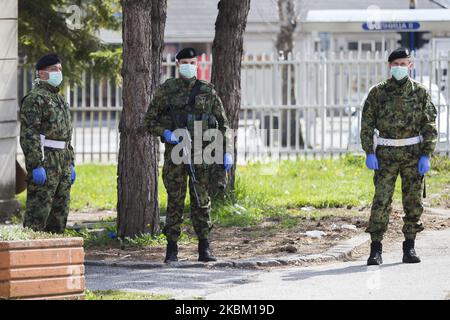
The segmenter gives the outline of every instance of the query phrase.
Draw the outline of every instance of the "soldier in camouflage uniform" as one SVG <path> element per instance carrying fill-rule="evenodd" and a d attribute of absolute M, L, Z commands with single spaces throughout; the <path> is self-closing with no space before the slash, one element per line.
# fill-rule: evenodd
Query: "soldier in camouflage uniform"
<path fill-rule="evenodd" d="M 20 111 L 21 128 L 20 133 L 20 143 L 25 156 L 26 168 L 28 172 L 28 180 L 26 210 L 23 226 L 34 230 L 58 233 L 64 233 L 69 211 L 70 193 L 71 186 L 74 182 L 76 177 L 74 166 L 74 152 L 71 145 L 72 129 L 71 117 L 68 104 L 59 92 L 62 79 L 62 69 L 61 62 L 56 54 L 50 54 L 41 58 L 36 65 L 36 77 L 33 88 L 22 100 Z"/>
<path fill-rule="evenodd" d="M 197 183 L 189 176 L 191 216 L 193 226 L 199 240 L 199 261 L 216 261 L 209 248 L 209 233 L 212 226 L 210 219 L 210 196 L 208 192 L 209 185 L 217 180 L 216 174 L 210 169 L 221 162 L 222 170 L 230 170 L 233 160 L 230 153 L 223 154 L 223 150 L 232 150 L 228 123 L 222 103 L 212 84 L 196 79 L 197 57 L 194 48 L 185 48 L 178 53 L 176 57 L 180 74 L 180 78 L 169 79 L 159 87 L 145 117 L 145 126 L 150 133 L 161 137 L 165 144 L 163 175 L 163 180 L 168 196 L 166 223 L 163 231 L 168 241 L 165 262 L 177 261 L 177 255 L 178 251 L 177 242 L 180 235 L 187 184 L 189 173 L 186 161 L 182 164 L 174 159 L 179 155 L 178 145 L 180 137 L 176 135 L 179 128 L 187 128 L 193 141 L 200 141 L 200 148 L 194 146 L 190 159 L 194 165 L 195 174 Z M 204 160 L 202 154 L 207 144 L 202 137 L 207 129 L 215 129 L 220 131 L 223 141 L 217 155 L 222 159 L 213 164 Z M 196 125 L 200 127 L 199 131 L 193 129 Z M 194 160 L 200 156 L 200 162 Z"/>
<path fill-rule="evenodd" d="M 366 164 L 369 169 L 375 170 L 374 179 L 375 191 L 368 228 L 366 232 L 370 233 L 372 242 L 370 255 L 367 265 L 378 265 L 382 263 L 382 247 L 381 242 L 388 226 L 392 200 L 396 180 L 399 173 L 402 180 L 402 198 L 403 208 L 405 213 L 403 231 L 405 239 L 403 243 L 403 263 L 416 263 L 421 261 L 414 249 L 416 234 L 425 228 L 420 220 L 423 210 L 421 195 L 422 191 L 424 174 L 430 169 L 430 158 L 436 145 L 437 133 L 435 121 L 436 115 L 436 109 L 425 87 L 407 76 L 412 66 L 411 58 L 407 49 L 400 48 L 391 53 L 388 59 L 392 77 L 371 88 L 363 108 L 361 128 L 361 140 L 363 149 L 367 155 Z"/>

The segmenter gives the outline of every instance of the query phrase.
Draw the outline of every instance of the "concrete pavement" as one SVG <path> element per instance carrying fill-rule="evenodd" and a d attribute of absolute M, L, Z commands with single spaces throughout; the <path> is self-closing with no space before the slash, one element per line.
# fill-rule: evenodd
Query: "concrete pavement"
<path fill-rule="evenodd" d="M 401 264 L 402 252 L 400 242 L 396 247 L 387 249 L 383 255 L 384 263 L 381 267 L 375 266 L 365 266 L 366 256 L 357 261 L 307 268 L 292 268 L 275 271 L 258 276 L 253 283 L 231 287 L 206 296 L 207 299 L 446 299 L 450 291 L 450 230 L 443 231 L 431 231 L 418 236 L 417 250 L 422 259 L 422 263 L 416 264 Z"/>
<path fill-rule="evenodd" d="M 268 299 L 272 300 L 283 299 L 446 299 L 450 293 L 450 230 L 425 232 L 418 236 L 416 247 L 423 263 L 411 265 L 401 263 L 402 254 L 401 241 L 393 247 L 385 248 L 384 263 L 381 267 L 374 266 L 366 267 L 366 256 L 356 261 L 336 263 L 312 267 L 294 267 L 265 270 L 249 270 L 224 268 L 218 269 L 188 268 L 138 269 L 98 266 L 86 266 L 86 287 L 91 290 L 115 289 L 168 294 L 177 299 L 191 299 L 195 297 L 230 300 L 239 299 Z"/>

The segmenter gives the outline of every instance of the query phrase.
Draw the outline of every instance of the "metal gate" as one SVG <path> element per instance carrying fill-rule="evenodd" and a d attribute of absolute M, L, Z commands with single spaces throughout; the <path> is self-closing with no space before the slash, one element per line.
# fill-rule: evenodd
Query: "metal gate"
<path fill-rule="evenodd" d="M 349 152 L 362 152 L 359 139 L 360 121 L 363 101 L 371 86 L 388 77 L 387 53 L 369 52 L 364 54 L 327 52 L 306 56 L 299 53 L 282 58 L 271 55 L 247 55 L 243 57 L 241 78 L 242 92 L 242 102 L 238 135 L 239 162 L 279 158 L 293 158 L 305 156 L 321 157 L 338 155 Z M 117 161 L 119 141 L 118 124 L 122 108 L 121 87 L 110 80 L 97 81 L 87 74 L 83 74 L 83 87 L 73 86 L 64 89 L 72 110 L 74 126 L 73 144 L 76 151 L 77 162 L 113 163 Z M 437 153 L 450 155 L 450 112 L 450 90 L 448 74 L 450 67 L 450 53 L 447 55 L 418 55 L 414 57 L 415 68 L 411 76 L 428 88 L 439 114 L 437 121 L 439 136 Z M 167 56 L 162 66 L 162 81 L 178 75 L 172 57 Z M 20 69 L 19 98 L 31 88 L 31 71 Z M 203 56 L 199 65 L 199 78 L 209 79 L 212 58 Z"/>

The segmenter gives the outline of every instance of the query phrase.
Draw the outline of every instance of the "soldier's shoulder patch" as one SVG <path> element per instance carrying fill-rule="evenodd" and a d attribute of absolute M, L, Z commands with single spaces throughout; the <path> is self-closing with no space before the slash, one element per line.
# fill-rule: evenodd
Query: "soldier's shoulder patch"
<path fill-rule="evenodd" d="M 45 94 L 36 89 L 33 89 L 23 97 L 21 101 L 21 105 L 30 103 L 32 104 L 36 104 L 40 105 L 41 103 L 45 102 Z"/>
<path fill-rule="evenodd" d="M 384 80 L 380 82 L 373 86 L 372 87 L 372 88 L 381 89 L 385 88 L 388 84 L 389 83 L 387 79 L 385 80 Z"/>
<path fill-rule="evenodd" d="M 375 95 L 380 89 L 381 87 L 381 83 L 377 83 L 379 84 L 376 84 L 370 87 L 367 92 L 366 97 L 367 99 L 367 97 Z M 365 102 L 365 99 L 364 100 Z"/>
<path fill-rule="evenodd" d="M 205 80 L 197 80 L 203 84 L 201 85 L 205 85 L 210 87 L 214 87 L 215 86 L 211 83 Z"/>
<path fill-rule="evenodd" d="M 172 88 L 176 86 L 177 86 L 177 79 L 175 78 L 170 78 L 165 81 L 165 82 L 160 85 L 160 88 L 165 89 Z"/>
<path fill-rule="evenodd" d="M 415 89 L 417 90 L 424 91 L 428 91 L 426 86 L 422 83 L 414 79 L 411 79 L 411 82 Z"/>
<path fill-rule="evenodd" d="M 215 92 L 213 84 L 207 81 L 203 80 L 199 80 L 199 81 L 201 84 L 201 91 L 207 93 L 211 93 Z"/>
<path fill-rule="evenodd" d="M 175 78 L 170 78 L 166 80 L 165 80 L 162 85 L 169 85 L 176 82 L 178 80 Z"/>

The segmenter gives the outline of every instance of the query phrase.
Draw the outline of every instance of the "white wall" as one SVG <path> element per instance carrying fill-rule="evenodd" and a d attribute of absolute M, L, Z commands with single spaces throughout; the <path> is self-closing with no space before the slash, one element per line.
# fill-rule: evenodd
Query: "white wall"
<path fill-rule="evenodd" d="M 0 217 L 10 214 L 15 208 L 14 193 L 15 195 L 15 166 L 17 139 L 18 132 L 17 115 L 17 72 L 18 36 L 17 32 L 18 0 L 0 0 L 0 35 L 0 136 Z"/>

